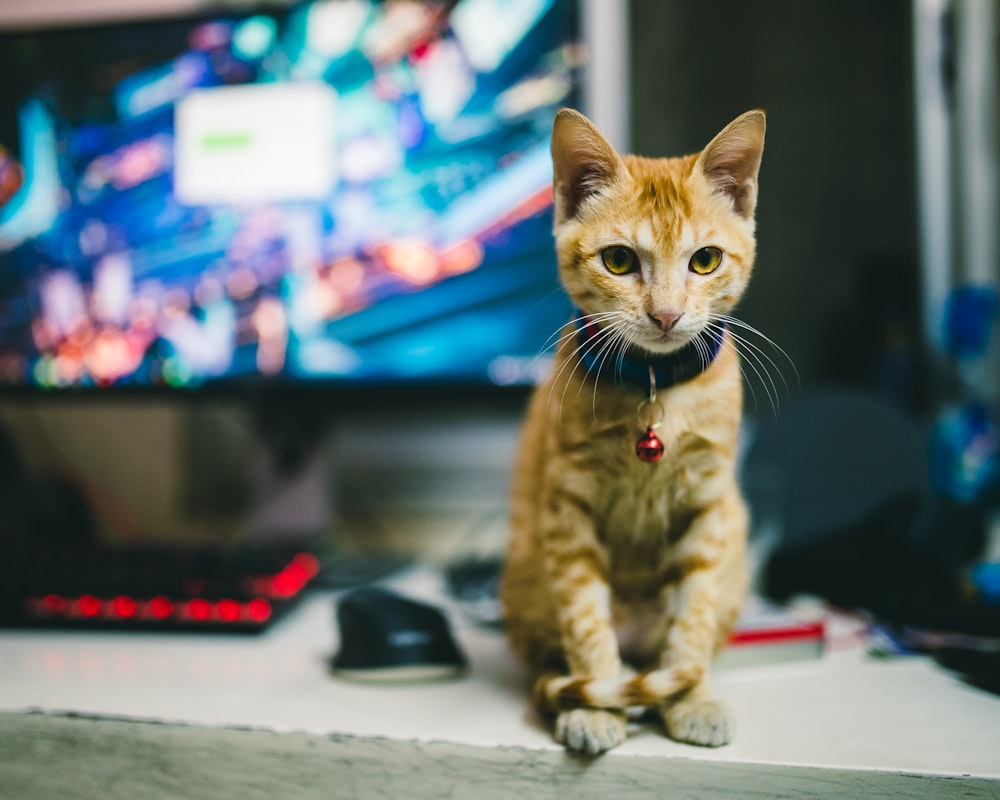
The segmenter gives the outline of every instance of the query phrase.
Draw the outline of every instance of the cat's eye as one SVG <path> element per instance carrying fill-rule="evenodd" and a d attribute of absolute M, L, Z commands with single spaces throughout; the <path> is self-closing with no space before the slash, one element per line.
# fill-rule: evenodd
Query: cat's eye
<path fill-rule="evenodd" d="M 694 253 L 689 262 L 689 269 L 694 272 L 700 275 L 706 275 L 712 273 L 720 266 L 723 256 L 723 251 L 717 247 L 709 246 L 700 249 Z"/>
<path fill-rule="evenodd" d="M 635 251 L 628 247 L 620 245 L 616 245 L 604 249 L 601 253 L 601 257 L 604 265 L 610 272 L 616 275 L 622 275 L 630 273 L 638 269 L 639 265 L 639 260 Z"/>

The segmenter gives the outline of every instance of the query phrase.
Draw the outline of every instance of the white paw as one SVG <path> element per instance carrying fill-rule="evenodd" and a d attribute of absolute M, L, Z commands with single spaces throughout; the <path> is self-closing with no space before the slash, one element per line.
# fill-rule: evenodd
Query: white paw
<path fill-rule="evenodd" d="M 622 743 L 626 737 L 626 717 L 624 712 L 582 708 L 562 712 L 557 716 L 555 728 L 555 738 L 569 750 L 590 755 L 597 755 L 613 748 Z"/>
<path fill-rule="evenodd" d="M 735 732 L 735 722 L 732 714 L 727 705 L 720 701 L 709 700 L 682 700 L 664 709 L 662 715 L 668 736 L 677 741 L 703 746 L 715 747 L 727 744 L 732 740 Z"/>

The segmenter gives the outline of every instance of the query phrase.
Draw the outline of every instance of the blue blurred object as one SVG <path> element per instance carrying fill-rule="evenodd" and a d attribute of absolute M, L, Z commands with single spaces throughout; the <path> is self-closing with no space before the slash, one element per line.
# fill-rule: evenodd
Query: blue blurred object
<path fill-rule="evenodd" d="M 994 414 L 986 404 L 981 402 L 971 402 L 963 405 L 950 406 L 942 411 L 931 433 L 930 442 L 930 459 L 931 481 L 935 489 L 946 496 L 962 502 L 971 502 L 985 498 L 1000 477 L 1000 435 Z"/>
<path fill-rule="evenodd" d="M 971 580 L 974 588 L 984 603 L 991 605 L 1000 605 L 1000 562 L 993 562 L 989 563 L 982 563 L 974 566 L 971 572 Z"/>
<path fill-rule="evenodd" d="M 964 286 L 955 290 L 949 298 L 945 313 L 945 345 L 958 370 L 959 394 L 955 401 L 942 409 L 931 432 L 929 445 L 931 478 L 934 488 L 946 497 L 965 503 L 986 500 L 1000 477 L 1000 433 L 995 410 L 985 396 L 982 384 L 987 366 L 984 360 L 988 351 L 1000 302 L 995 288 L 987 286 Z"/>
<path fill-rule="evenodd" d="M 996 288 L 989 286 L 965 286 L 956 288 L 948 299 L 945 310 L 945 348 L 951 356 L 960 360 L 982 358 L 985 354 L 989 344 L 993 326 L 996 320 L 1000 303 Z"/>

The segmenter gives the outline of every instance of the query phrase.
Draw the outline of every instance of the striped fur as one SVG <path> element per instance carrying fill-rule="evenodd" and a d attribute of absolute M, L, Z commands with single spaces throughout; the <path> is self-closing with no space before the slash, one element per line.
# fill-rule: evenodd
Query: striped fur
<path fill-rule="evenodd" d="M 721 744 L 733 734 L 728 712 L 709 695 L 705 679 L 712 656 L 725 641 L 738 614 L 746 588 L 745 546 L 747 515 L 734 475 L 743 386 L 737 352 L 727 332 L 718 356 L 698 378 L 658 393 L 665 456 L 655 465 L 637 460 L 633 448 L 642 428 L 636 411 L 647 392 L 614 380 L 615 363 L 622 351 L 664 353 L 677 349 L 731 310 L 747 286 L 755 256 L 753 213 L 764 128 L 763 112 L 749 112 L 731 123 L 702 153 L 672 160 L 619 156 L 582 114 L 562 110 L 553 129 L 556 246 L 561 279 L 574 304 L 593 319 L 601 332 L 588 344 L 603 367 L 596 378 L 582 367 L 578 340 L 569 326 L 558 343 L 553 373 L 534 395 L 524 423 L 512 484 L 511 533 L 502 588 L 508 634 L 513 647 L 536 674 L 535 699 L 540 711 L 557 713 L 556 735 L 568 748 L 597 754 L 625 738 L 624 709 L 631 706 L 657 706 L 672 737 L 701 744 Z M 637 252 L 642 269 L 628 275 L 614 275 L 602 264 L 601 250 L 621 244 Z M 687 268 L 693 252 L 708 245 L 724 251 L 722 266 L 710 275 L 698 275 Z M 682 314 L 673 330 L 664 334 L 655 317 Z"/>

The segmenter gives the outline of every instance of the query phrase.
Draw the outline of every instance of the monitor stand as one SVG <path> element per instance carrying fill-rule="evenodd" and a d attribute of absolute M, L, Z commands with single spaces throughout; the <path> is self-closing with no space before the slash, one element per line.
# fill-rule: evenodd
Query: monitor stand
<path fill-rule="evenodd" d="M 256 477 L 251 511 L 250 536 L 255 539 L 267 539 L 277 537 L 308 538 L 331 532 L 332 508 L 331 500 L 330 453 L 328 447 L 318 447 L 309 459 L 292 474 L 285 474 L 276 468 L 272 459 L 268 459 L 267 467 Z"/>
<path fill-rule="evenodd" d="M 342 407 L 328 414 L 322 425 L 308 419 L 289 420 L 287 406 L 277 419 L 271 414 L 255 423 L 266 466 L 258 466 L 249 491 L 251 537 L 261 539 L 276 537 L 314 538 L 335 572 L 343 562 L 351 571 L 362 562 L 395 564 L 416 559 L 442 565 L 470 556 L 494 557 L 503 550 L 506 538 L 506 499 L 508 482 L 522 411 L 520 404 L 489 405 L 444 403 L 389 412 L 382 408 Z"/>

